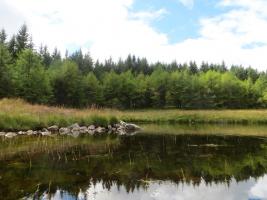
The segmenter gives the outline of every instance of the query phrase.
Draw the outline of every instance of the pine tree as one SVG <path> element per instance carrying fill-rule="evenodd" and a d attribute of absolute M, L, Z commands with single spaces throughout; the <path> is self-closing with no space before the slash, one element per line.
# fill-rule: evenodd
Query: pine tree
<path fill-rule="evenodd" d="M 11 76 L 9 68 L 9 64 L 11 63 L 11 58 L 9 53 L 6 47 L 2 44 L 0 44 L 0 98 L 10 96 L 12 92 L 11 89 L 12 89 L 11 86 L 12 85 L 11 80 Z"/>
<path fill-rule="evenodd" d="M 17 35 L 16 36 L 16 51 L 17 55 L 23 50 L 27 48 L 31 48 L 32 43 L 31 45 L 29 42 L 30 38 L 29 36 L 28 29 L 25 23 L 20 29 Z"/>
<path fill-rule="evenodd" d="M 4 29 L 3 28 L 0 32 L 0 44 L 5 44 L 6 43 L 7 35 Z"/>
<path fill-rule="evenodd" d="M 13 60 L 14 61 L 17 57 L 17 53 L 16 55 L 17 50 L 16 43 L 16 39 L 15 35 L 13 35 L 10 40 L 8 44 L 8 49 L 11 56 Z"/>

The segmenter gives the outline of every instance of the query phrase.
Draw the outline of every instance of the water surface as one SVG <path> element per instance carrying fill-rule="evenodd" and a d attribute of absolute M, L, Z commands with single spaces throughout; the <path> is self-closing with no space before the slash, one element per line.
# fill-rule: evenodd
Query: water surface
<path fill-rule="evenodd" d="M 67 137 L 19 137 L 11 139 L 0 138 L 0 199 L 91 199 L 101 200 L 106 199 L 164 199 L 168 200 L 193 199 L 267 199 L 267 140 L 264 136 L 264 131 L 267 127 L 215 127 L 156 126 L 146 126 L 144 131 L 135 135 L 119 137 L 115 135 L 101 136 L 82 136 L 77 138 Z"/>

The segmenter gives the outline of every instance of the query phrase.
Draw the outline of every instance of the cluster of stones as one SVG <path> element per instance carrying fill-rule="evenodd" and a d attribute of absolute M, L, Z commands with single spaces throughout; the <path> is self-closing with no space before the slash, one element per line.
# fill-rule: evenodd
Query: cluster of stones
<path fill-rule="evenodd" d="M 105 133 L 109 134 L 114 133 L 120 135 L 131 134 L 136 133 L 136 131 L 140 130 L 140 127 L 134 124 L 127 123 L 122 121 L 120 121 L 120 123 L 112 125 L 108 125 L 107 127 L 95 126 L 96 125 L 85 126 L 81 126 L 77 123 L 67 127 L 59 127 L 56 125 L 51 126 L 47 128 L 43 128 L 42 130 L 33 131 L 33 130 L 24 131 L 12 132 L 0 132 L 0 136 L 3 136 L 8 138 L 12 138 L 16 136 L 23 135 L 34 135 L 49 136 L 58 134 L 61 135 L 70 135 L 76 137 L 82 134 L 94 135 L 97 134 L 105 134 Z"/>

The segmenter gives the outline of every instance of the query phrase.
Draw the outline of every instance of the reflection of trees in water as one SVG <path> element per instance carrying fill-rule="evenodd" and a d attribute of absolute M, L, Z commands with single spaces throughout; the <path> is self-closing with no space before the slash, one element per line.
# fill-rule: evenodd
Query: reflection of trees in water
<path fill-rule="evenodd" d="M 237 182 L 249 179 L 251 177 L 257 178 L 266 173 L 267 161 L 267 148 L 265 139 L 253 137 L 217 136 L 202 136 L 182 135 L 173 136 L 138 135 L 134 136 L 121 138 L 118 146 L 102 144 L 102 151 L 92 147 L 89 149 L 87 144 L 73 146 L 62 151 L 52 150 L 48 153 L 32 156 L 31 168 L 27 162 L 25 165 L 25 159 L 17 158 L 17 160 L 1 162 L 0 173 L 4 175 L 0 181 L 0 196 L 17 195 L 16 198 L 26 194 L 33 194 L 37 189 L 37 184 L 41 183 L 36 194 L 37 196 L 43 194 L 48 191 L 51 195 L 55 194 L 58 189 L 65 191 L 74 196 L 78 195 L 80 191 L 85 192 L 90 186 L 94 186 L 98 183 L 102 183 L 104 189 L 110 190 L 114 185 L 119 189 L 123 186 L 128 193 L 138 189 L 146 189 L 149 185 L 151 180 L 157 180 L 170 181 L 177 184 L 191 184 L 197 187 L 202 181 L 208 185 L 222 183 L 229 184 L 234 178 Z M 65 153 L 66 159 L 61 155 L 59 160 L 58 153 Z M 25 192 L 17 193 L 22 187 Z M 17 162 L 21 164 L 13 164 Z"/>

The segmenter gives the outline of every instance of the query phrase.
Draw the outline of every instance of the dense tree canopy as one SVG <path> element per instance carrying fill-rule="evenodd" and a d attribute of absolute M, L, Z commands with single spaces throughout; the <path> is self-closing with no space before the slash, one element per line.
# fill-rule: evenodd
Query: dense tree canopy
<path fill-rule="evenodd" d="M 67 51 L 63 59 L 61 53 L 56 47 L 51 55 L 47 47 L 42 45 L 39 50 L 36 50 L 33 45 L 26 25 L 23 25 L 17 34 L 9 38 L 3 28 L 0 32 L 0 98 L 7 97 L 17 97 L 22 98 L 32 103 L 43 103 L 53 105 L 62 105 L 72 107 L 86 107 L 90 106 L 103 107 L 113 107 L 126 109 L 137 108 L 160 108 L 173 107 L 186 109 L 219 108 L 262 108 L 267 107 L 267 76 L 266 72 L 259 72 L 251 67 L 247 68 L 240 66 L 234 66 L 226 67 L 225 63 L 217 64 L 211 64 L 203 62 L 199 67 L 194 61 L 188 63 L 180 64 L 175 61 L 169 64 L 157 62 L 158 63 L 150 63 L 144 58 L 138 58 L 133 55 L 129 55 L 125 60 L 121 59 L 117 62 L 113 61 L 111 58 L 102 63 L 98 61 L 94 62 L 89 53 L 84 54 L 81 49 L 69 55 Z"/>

